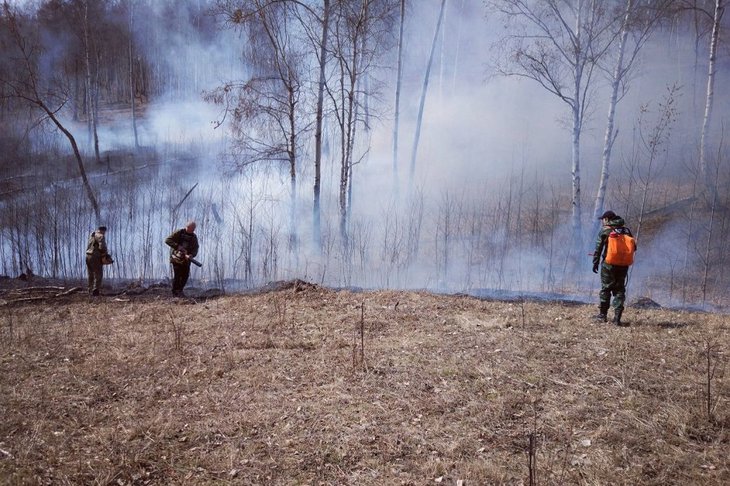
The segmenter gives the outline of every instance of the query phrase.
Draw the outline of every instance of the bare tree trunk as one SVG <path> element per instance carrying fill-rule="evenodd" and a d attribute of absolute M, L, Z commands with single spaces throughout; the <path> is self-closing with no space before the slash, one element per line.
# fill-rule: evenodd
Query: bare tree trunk
<path fill-rule="evenodd" d="M 60 122 L 55 116 L 55 114 L 42 103 L 37 103 L 46 113 L 51 120 L 57 127 L 67 138 L 71 144 L 78 167 L 86 193 L 94 211 L 97 224 L 101 223 L 100 209 L 92 188 L 88 179 L 80 152 L 78 146 L 74 137 Z"/>
<path fill-rule="evenodd" d="M 358 90 L 361 92 L 363 100 L 362 105 L 363 112 L 362 115 L 363 127 L 366 133 L 370 130 L 370 78 L 368 70 L 364 70 L 358 80 L 358 84 L 362 84 L 362 89 Z M 366 50 L 366 36 L 363 35 L 361 41 L 361 54 L 364 58 Z M 363 60 L 362 65 L 365 66 L 365 60 Z"/>
<path fill-rule="evenodd" d="M 693 61 L 692 82 L 692 119 L 695 124 L 697 120 L 697 80 L 699 68 L 699 63 L 700 43 L 702 36 L 700 30 L 700 13 L 695 0 L 693 8 L 692 7 L 693 12 L 694 42 L 693 51 L 694 57 Z M 679 33 L 677 33 L 677 38 L 679 39 Z"/>
<path fill-rule="evenodd" d="M 94 147 L 96 161 L 99 165 L 101 162 L 99 147 L 98 127 L 99 111 L 99 91 L 100 93 L 99 84 L 99 67 L 101 64 L 100 54 L 98 50 L 96 52 L 96 64 L 97 68 L 94 74 L 94 80 L 92 94 L 93 92 L 93 104 L 92 104 L 94 116 L 93 117 L 93 125 Z"/>
<path fill-rule="evenodd" d="M 366 32 L 365 21 L 368 17 L 369 2 L 362 2 L 360 16 L 362 24 L 357 26 L 352 42 L 349 58 L 353 64 L 345 68 L 345 60 L 340 58 L 341 70 L 340 86 L 343 105 L 341 112 L 342 117 L 340 122 L 342 126 L 342 149 L 339 193 L 340 215 L 340 231 L 344 248 L 348 250 L 349 240 L 347 231 L 349 210 L 348 197 L 354 154 L 354 146 L 357 118 L 356 114 L 357 94 L 357 89 L 360 73 L 362 53 L 360 51 L 361 43 L 358 37 Z M 345 80 L 349 83 L 345 87 Z"/>
<path fill-rule="evenodd" d="M 316 115 L 315 138 L 315 166 L 313 204 L 313 232 L 314 244 L 318 251 L 321 251 L 321 205 L 320 201 L 321 193 L 322 140 L 323 118 L 324 94 L 326 79 L 327 47 L 329 32 L 330 0 L 323 0 L 323 8 L 322 33 L 320 47 L 319 72 L 318 93 Z"/>
<path fill-rule="evenodd" d="M 419 107 L 419 111 L 416 124 L 416 131 L 411 155 L 409 181 L 409 190 L 413 190 L 415 171 L 415 167 L 423 115 L 425 100 L 428 88 L 429 78 L 436 46 L 444 15 L 446 0 L 442 0 L 438 19 L 431 47 L 427 68 L 425 73 Z"/>
<path fill-rule="evenodd" d="M 700 150 L 700 168 L 705 186 L 709 190 L 714 193 L 715 189 L 708 166 L 707 155 L 707 140 L 709 128 L 711 122 L 714 97 L 714 84 L 715 78 L 717 49 L 720 27 L 720 21 L 724 11 L 723 0 L 715 0 L 715 6 L 713 20 L 713 28 L 711 37 L 709 59 L 708 74 L 705 109 L 701 133 Z"/>
<path fill-rule="evenodd" d="M 133 0 L 129 0 L 129 44 L 128 48 L 129 52 L 129 73 L 130 93 L 131 109 L 132 123 L 134 138 L 135 149 L 138 150 L 139 146 L 137 125 L 135 101 L 135 89 L 134 66 L 134 50 L 133 46 L 134 32 L 134 5 Z"/>
<path fill-rule="evenodd" d="M 297 147 L 295 111 L 296 100 L 294 90 L 289 88 L 289 123 L 290 139 L 289 150 L 290 178 L 290 213 L 289 236 L 289 249 L 296 257 L 298 254 L 297 248 L 298 244 L 298 238 L 296 222 L 296 199 L 297 173 L 296 169 Z"/>
<path fill-rule="evenodd" d="M 86 69 L 87 107 L 87 111 L 89 119 L 90 143 L 93 136 L 96 159 L 96 163 L 101 163 L 98 148 L 98 137 L 96 123 L 96 117 L 95 98 L 91 71 L 90 52 L 91 48 L 89 40 L 89 25 L 88 14 L 89 0 L 84 1 L 84 42 Z"/>
<path fill-rule="evenodd" d="M 353 74 L 350 78 L 350 90 L 347 96 L 348 100 L 345 117 L 345 131 L 341 171 L 340 188 L 340 232 L 344 242 L 348 243 L 348 237 L 347 230 L 349 210 L 348 197 L 351 180 L 351 175 L 353 158 L 355 127 L 354 113 L 356 80 Z M 353 59 L 357 59 L 357 53 L 354 53 Z M 352 73 L 356 72 L 355 68 Z"/>
<path fill-rule="evenodd" d="M 455 91 L 457 86 L 457 78 L 460 60 L 460 51 L 462 35 L 462 28 L 458 27 L 456 34 L 456 45 L 455 50 L 453 56 L 453 61 L 452 78 L 451 85 L 452 91 Z M 465 2 L 467 0 L 461 0 L 461 2 L 458 13 L 458 17 L 462 18 Z"/>
<path fill-rule="evenodd" d="M 400 106 L 400 100 L 402 80 L 402 66 L 403 44 L 405 13 L 405 8 L 406 0 L 400 0 L 400 16 L 398 46 L 398 55 L 396 81 L 395 102 L 395 109 L 393 133 L 393 183 L 394 193 L 397 194 L 399 189 L 398 172 L 398 146 L 399 128 Z"/>
<path fill-rule="evenodd" d="M 624 70 L 623 63 L 628 33 L 628 27 L 631 16 L 633 5 L 633 0 L 627 0 L 625 14 L 622 24 L 618 48 L 618 57 L 612 80 L 606 129 L 602 156 L 601 173 L 598 190 L 595 202 L 594 207 L 591 229 L 591 234 L 597 234 L 599 224 L 598 219 L 603 212 L 608 179 L 610 174 L 609 167 L 613 143 L 614 143 L 618 132 L 614 131 L 615 117 L 615 113 L 618 100 L 618 90 L 623 77 Z"/>
<path fill-rule="evenodd" d="M 718 194 L 717 190 L 713 190 L 712 195 L 711 210 L 706 247 L 705 252 L 703 277 L 702 286 L 702 304 L 705 305 L 707 297 L 707 291 L 710 266 L 716 266 L 717 261 L 715 260 L 711 265 L 712 236 L 716 217 L 718 209 Z M 720 148 L 718 152 L 718 161 L 714 176 L 715 181 L 719 181 L 720 171 L 720 159 L 722 151 Z M 720 141 L 720 147 L 724 144 Z"/>
<path fill-rule="evenodd" d="M 349 156 L 349 136 L 351 132 L 351 112 L 353 103 L 354 93 L 347 94 L 345 87 L 345 75 L 344 62 L 341 58 L 340 90 L 342 102 L 340 125 L 341 123 L 341 132 L 340 137 L 341 145 L 340 168 L 339 195 L 339 201 L 340 221 L 339 223 L 340 235 L 345 246 L 347 242 L 347 188 L 349 180 L 350 159 Z M 352 68 L 351 73 L 355 73 L 356 69 Z M 344 101 L 349 99 L 349 104 Z"/>
<path fill-rule="evenodd" d="M 712 238 L 716 214 L 717 208 L 717 191 L 713 191 L 712 201 L 710 207 L 711 208 L 709 225 L 703 265 L 704 266 L 702 283 L 701 287 L 702 291 L 702 304 L 705 305 L 707 298 L 707 290 L 710 267 L 715 265 L 710 264 L 712 244 Z"/>
<path fill-rule="evenodd" d="M 583 70 L 584 62 L 576 62 L 574 65 L 574 76 L 573 97 L 574 101 L 571 106 L 573 119 L 572 134 L 572 198 L 571 202 L 572 210 L 572 218 L 571 223 L 573 235 L 573 240 L 577 246 L 581 240 L 581 200 L 580 167 L 580 141 L 582 125 L 582 112 L 583 106 L 581 100 L 581 93 Z M 583 5 L 582 0 L 579 0 L 576 12 L 576 23 L 575 27 L 576 45 L 580 46 L 580 40 L 582 29 L 582 9 Z M 585 56 L 585 53 L 580 53 L 580 56 Z"/>
<path fill-rule="evenodd" d="M 443 101 L 444 89 L 444 75 L 446 63 L 445 56 L 446 34 L 446 28 L 441 30 L 440 35 L 441 39 L 440 42 L 439 77 L 439 101 Z M 442 22 L 448 25 L 447 14 L 448 16 L 448 6 L 445 6 L 444 15 L 444 19 Z"/>
<path fill-rule="evenodd" d="M 81 95 L 80 94 L 80 90 L 79 69 L 78 62 L 77 58 L 74 62 L 74 88 L 73 109 L 73 113 L 72 120 L 76 123 L 79 119 L 79 107 Z"/>

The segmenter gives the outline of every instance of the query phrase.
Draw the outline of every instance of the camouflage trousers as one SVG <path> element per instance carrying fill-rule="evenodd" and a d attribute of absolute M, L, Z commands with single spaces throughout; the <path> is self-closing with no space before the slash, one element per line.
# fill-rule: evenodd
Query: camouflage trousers
<path fill-rule="evenodd" d="M 90 255 L 86 255 L 86 262 L 88 278 L 88 292 L 93 295 L 98 295 L 101 289 L 103 277 L 103 267 L 100 256 Z"/>
<path fill-rule="evenodd" d="M 628 266 L 616 266 L 603 263 L 601 267 L 601 289 L 599 295 L 601 307 L 607 309 L 612 303 L 614 310 L 622 311 L 624 308 L 627 276 L 629 268 Z M 613 295 L 613 302 L 610 301 Z"/>

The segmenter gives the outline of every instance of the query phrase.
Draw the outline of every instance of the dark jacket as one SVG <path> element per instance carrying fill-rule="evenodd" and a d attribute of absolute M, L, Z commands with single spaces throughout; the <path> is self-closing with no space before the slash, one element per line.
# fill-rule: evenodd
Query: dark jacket
<path fill-rule="evenodd" d="M 631 231 L 626 227 L 623 218 L 617 217 L 608 222 L 608 225 L 604 226 L 599 233 L 596 242 L 595 250 L 593 254 L 593 262 L 594 266 L 598 265 L 605 259 L 608 246 L 608 237 L 611 232 L 616 232 L 620 234 L 625 234 L 632 236 Z"/>
<path fill-rule="evenodd" d="M 177 252 L 181 246 L 187 254 L 194 258 L 197 254 L 199 249 L 198 239 L 195 233 L 188 233 L 184 228 L 176 231 L 169 235 L 165 240 L 165 244 L 171 247 L 170 262 L 176 264 L 185 263 L 190 264 L 190 262 L 186 260 L 182 261 L 177 257 Z"/>

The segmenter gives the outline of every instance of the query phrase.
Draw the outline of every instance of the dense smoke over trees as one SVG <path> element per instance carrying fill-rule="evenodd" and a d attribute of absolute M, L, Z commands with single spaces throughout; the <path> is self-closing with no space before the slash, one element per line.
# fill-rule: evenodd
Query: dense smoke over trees
<path fill-rule="evenodd" d="M 612 208 L 640 232 L 640 251 L 630 284 L 635 290 L 672 300 L 703 303 L 719 299 L 727 287 L 730 175 L 724 132 L 730 98 L 724 86 L 730 65 L 724 0 L 490 1 L 319 0 L 50 0 L 31 2 L 5 2 L 0 21 L 0 128 L 0 256 L 3 274 L 12 275 L 27 270 L 69 279 L 80 276 L 84 234 L 96 224 L 105 223 L 117 258 L 113 277 L 157 279 L 167 275 L 163 234 L 192 217 L 197 219 L 205 267 L 193 276 L 217 285 L 256 285 L 271 279 L 302 277 L 335 285 L 422 286 L 452 290 L 479 288 L 590 293 L 596 286 L 588 265 L 597 214 Z M 401 181 L 403 160 L 412 159 L 409 181 Z"/>

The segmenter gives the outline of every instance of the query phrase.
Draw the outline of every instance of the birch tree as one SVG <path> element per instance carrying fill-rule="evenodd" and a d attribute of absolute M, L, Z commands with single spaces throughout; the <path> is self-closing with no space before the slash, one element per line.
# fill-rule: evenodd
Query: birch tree
<path fill-rule="evenodd" d="M 409 179 L 409 186 L 412 190 L 414 183 L 416 162 L 425 103 L 433 60 L 439 34 L 441 30 L 446 4 L 446 0 L 441 0 L 439 14 L 432 42 L 428 61 L 424 77 L 421 93 L 415 133 L 413 145 L 411 153 Z"/>
<path fill-rule="evenodd" d="M 720 34 L 721 22 L 725 6 L 725 0 L 715 0 L 712 21 L 713 27 L 710 41 L 707 83 L 705 102 L 705 107 L 700 138 L 700 168 L 706 188 L 714 193 L 715 189 L 707 158 L 708 148 L 708 134 L 712 119 L 714 100 L 714 87 L 715 83 L 718 42 Z"/>
<path fill-rule="evenodd" d="M 400 7 L 398 44 L 396 81 L 395 92 L 395 104 L 393 132 L 393 186 L 396 192 L 398 191 L 399 182 L 398 179 L 398 151 L 399 133 L 400 111 L 400 102 L 402 79 L 402 61 L 404 44 L 403 43 L 405 16 L 406 0 L 400 0 Z"/>
<path fill-rule="evenodd" d="M 12 58 L 8 60 L 12 67 L 6 66 L 1 80 L 3 98 L 13 98 L 19 100 L 40 114 L 40 122 L 48 120 L 66 137 L 72 149 L 87 197 L 95 216 L 97 224 L 101 223 L 100 208 L 94 191 L 87 176 L 86 168 L 75 138 L 71 132 L 61 121 L 61 113 L 69 100 L 68 89 L 59 79 L 45 75 L 39 66 L 43 53 L 43 46 L 33 39 L 32 33 L 28 33 L 20 23 L 16 15 L 6 1 L 2 8 L 4 18 L 2 28 L 7 29 L 12 46 L 4 46 L 12 52 Z"/>
<path fill-rule="evenodd" d="M 327 88 L 335 108 L 334 113 L 339 130 L 340 149 L 338 198 L 340 235 L 346 248 L 348 239 L 347 225 L 349 211 L 348 200 L 348 189 L 351 182 L 351 173 L 353 165 L 358 162 L 354 160 L 354 148 L 357 130 L 357 117 L 356 108 L 358 101 L 357 91 L 358 83 L 363 72 L 365 57 L 361 50 L 363 37 L 366 33 L 367 25 L 370 9 L 370 0 L 363 0 L 359 2 L 338 2 L 338 17 L 335 27 L 333 53 L 338 69 L 338 83 L 336 87 Z"/>
<path fill-rule="evenodd" d="M 321 249 L 321 178 L 322 156 L 324 112 L 324 96 L 326 84 L 326 71 L 328 55 L 328 45 L 330 24 L 331 6 L 330 0 L 323 0 L 321 20 L 321 33 L 319 45 L 319 56 L 318 60 L 319 76 L 317 87 L 317 100 L 315 122 L 315 149 L 314 170 L 315 168 L 313 191 L 313 238 L 315 247 L 319 252 Z"/>
<path fill-rule="evenodd" d="M 601 173 L 593 211 L 591 234 L 595 234 L 598 229 L 600 215 L 604 212 L 604 205 L 610 172 L 610 165 L 613 145 L 618 135 L 618 130 L 615 126 L 616 107 L 628 90 L 631 72 L 636 64 L 640 52 L 643 47 L 672 0 L 665 0 L 657 2 L 653 5 L 649 3 L 641 3 L 637 4 L 636 0 L 625 0 L 625 8 L 618 35 L 618 43 L 616 51 L 616 62 L 610 80 L 610 92 L 606 126 L 601 161 Z"/>
<path fill-rule="evenodd" d="M 356 141 L 358 137 L 358 126 L 366 124 L 360 114 L 362 92 L 361 81 L 364 76 L 375 69 L 375 61 L 389 46 L 389 35 L 393 22 L 393 4 L 387 0 L 366 0 L 352 1 L 340 0 L 337 4 L 337 17 L 334 25 L 332 53 L 336 71 L 336 81 L 326 87 L 334 108 L 333 113 L 337 126 L 340 150 L 340 168 L 338 198 L 340 235 L 346 247 L 348 242 L 347 227 L 351 200 L 348 196 L 351 188 L 353 167 L 361 161 L 367 151 L 356 155 Z"/>
<path fill-rule="evenodd" d="M 301 30 L 292 14 L 293 2 L 254 0 L 239 2 L 225 2 L 221 4 L 221 11 L 230 25 L 243 31 L 247 35 L 248 44 L 245 57 L 253 72 L 250 78 L 242 82 L 230 82 L 210 93 L 207 99 L 226 105 L 226 114 L 232 117 L 231 126 L 238 154 L 237 167 L 242 168 L 261 162 L 285 164 L 288 170 L 290 189 L 289 214 L 289 248 L 295 254 L 298 241 L 296 222 L 296 200 L 298 167 L 303 134 L 307 129 L 304 103 L 303 76 L 306 53 L 302 49 Z"/>
<path fill-rule="evenodd" d="M 491 2 L 507 21 L 508 27 L 512 29 L 502 40 L 508 57 L 496 66 L 500 75 L 520 77 L 532 80 L 565 104 L 569 110 L 571 131 L 571 185 L 572 189 L 571 206 L 572 210 L 571 225 L 575 242 L 581 240 L 581 137 L 588 108 L 595 86 L 597 69 L 616 37 L 614 26 L 620 16 L 604 2 L 593 0 L 500 0 Z"/>

